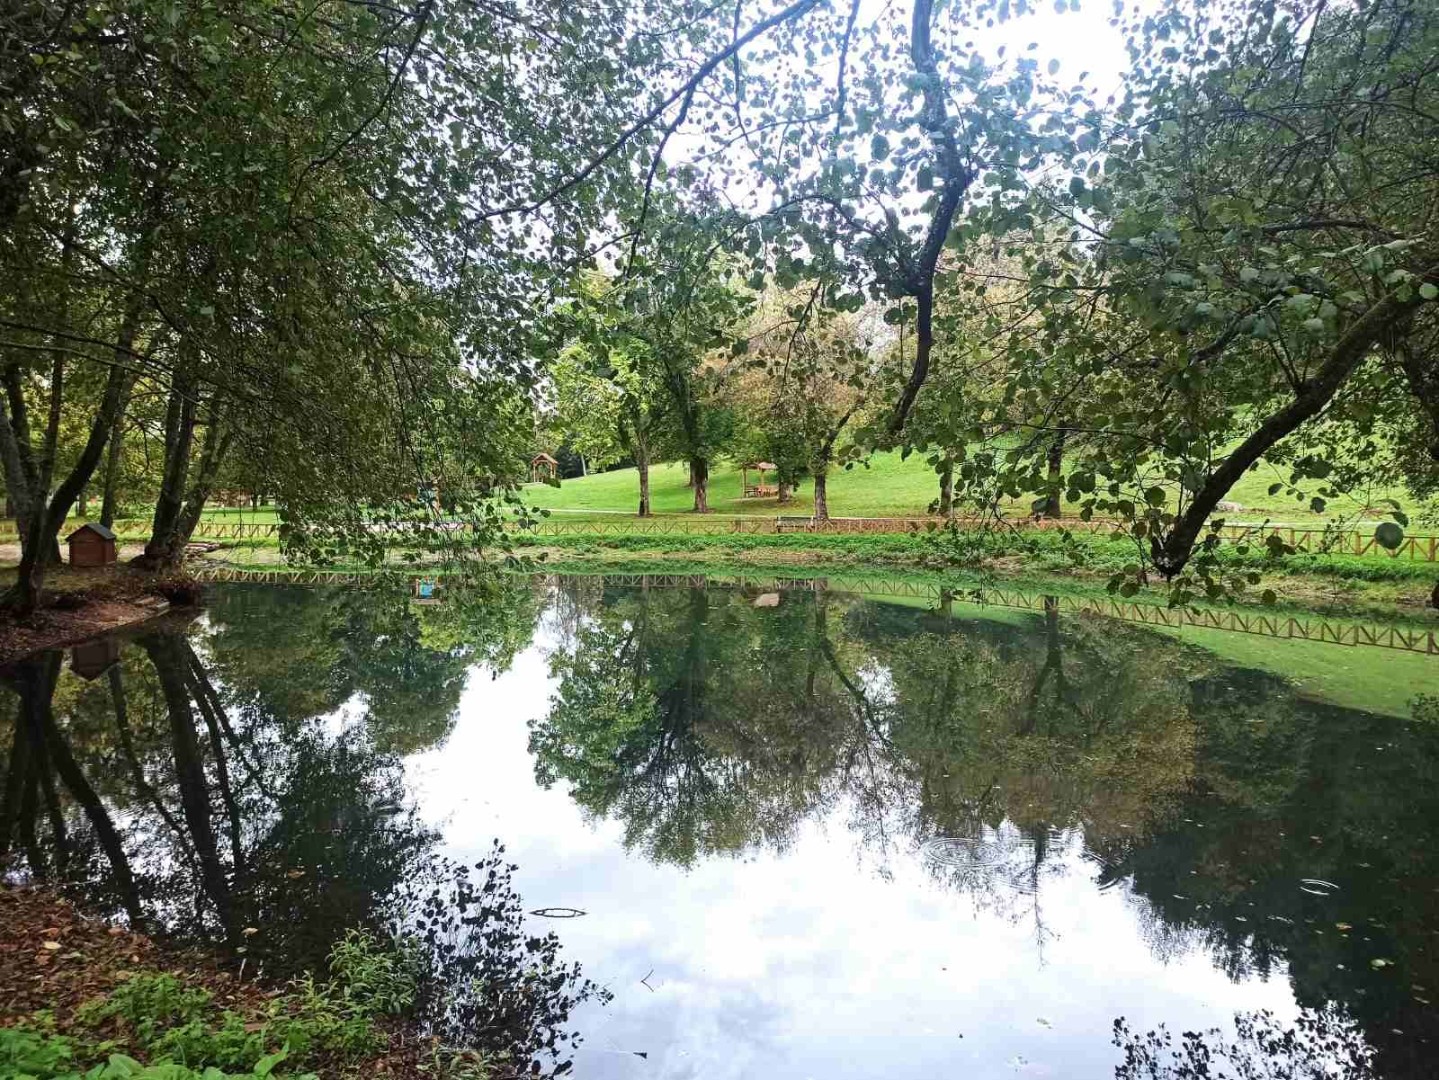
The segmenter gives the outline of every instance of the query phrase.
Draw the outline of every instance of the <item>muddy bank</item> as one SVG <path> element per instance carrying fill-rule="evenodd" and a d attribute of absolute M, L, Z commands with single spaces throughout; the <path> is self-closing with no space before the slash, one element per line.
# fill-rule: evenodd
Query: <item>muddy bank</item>
<path fill-rule="evenodd" d="M 192 579 L 182 574 L 158 574 L 135 570 L 119 564 L 94 570 L 77 570 L 61 566 L 49 573 L 41 608 L 23 622 L 0 613 L 0 665 L 12 663 L 40 650 L 71 645 L 122 628 L 138 624 L 172 610 L 197 604 L 201 591 Z"/>

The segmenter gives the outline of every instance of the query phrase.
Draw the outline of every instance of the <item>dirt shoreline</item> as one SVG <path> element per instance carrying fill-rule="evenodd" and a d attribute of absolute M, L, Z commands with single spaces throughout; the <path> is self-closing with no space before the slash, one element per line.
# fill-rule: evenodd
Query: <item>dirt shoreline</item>
<path fill-rule="evenodd" d="M 20 621 L 0 615 L 0 667 L 16 663 L 42 650 L 72 646 L 112 632 L 137 626 L 176 609 L 194 604 L 199 598 L 199 586 L 185 574 L 145 572 L 121 564 L 90 570 L 77 570 L 62 565 L 49 573 L 42 607 L 28 620 Z"/>

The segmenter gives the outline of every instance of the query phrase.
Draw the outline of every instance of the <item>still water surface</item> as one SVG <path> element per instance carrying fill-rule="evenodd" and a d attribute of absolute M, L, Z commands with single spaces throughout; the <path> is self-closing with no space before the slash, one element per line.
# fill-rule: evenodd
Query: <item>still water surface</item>
<path fill-rule="evenodd" d="M 1439 714 L 1439 659 L 1384 650 L 1150 629 L 1046 606 L 1035 612 L 817 591 L 622 587 L 580 577 L 448 594 L 434 604 L 391 593 L 234 586 L 219 590 L 205 616 L 39 660 L 7 676 L 5 842 L 13 876 L 48 876 L 165 931 L 233 943 L 253 924 L 252 957 L 274 970 L 315 961 L 344 926 L 367 921 L 434 854 L 474 863 L 502 841 L 533 930 L 557 932 L 564 955 L 614 996 L 576 1010 L 575 1076 L 603 1078 L 1111 1077 L 1120 1058 L 1111 1027 L 1230 1030 L 1234 1014 L 1269 1010 L 1279 1024 L 1324 1007 L 1372 1046 L 1380 1076 L 1432 1077 L 1439 988 Z M 35 746 L 47 747 L 58 784 L 36 762 Z M 52 721 L 62 740 L 25 738 Z"/>

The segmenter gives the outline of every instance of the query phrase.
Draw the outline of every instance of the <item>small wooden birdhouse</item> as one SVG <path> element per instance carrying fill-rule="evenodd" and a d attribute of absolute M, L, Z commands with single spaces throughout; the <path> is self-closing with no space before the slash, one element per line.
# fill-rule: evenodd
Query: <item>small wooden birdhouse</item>
<path fill-rule="evenodd" d="M 86 523 L 67 537 L 70 556 L 69 560 L 72 567 L 94 567 L 112 564 L 117 560 L 116 536 L 111 529 L 96 523 Z"/>

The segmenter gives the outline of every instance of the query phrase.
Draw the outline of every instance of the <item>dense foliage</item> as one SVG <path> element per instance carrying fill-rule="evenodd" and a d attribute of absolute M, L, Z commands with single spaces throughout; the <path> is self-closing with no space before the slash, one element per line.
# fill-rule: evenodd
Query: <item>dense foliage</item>
<path fill-rule="evenodd" d="M 937 470 L 937 508 L 1093 515 L 1115 518 L 1137 541 L 1136 571 L 1175 580 L 1175 597 L 1233 586 L 1213 560 L 1211 528 L 1235 483 L 1257 468 L 1311 510 L 1351 493 L 1384 546 L 1398 545 L 1413 509 L 1363 494 L 1401 481 L 1424 498 L 1439 478 L 1439 377 L 1434 370 L 1437 15 L 1419 0 L 1167 2 L 1106 16 L 1128 47 L 1121 92 L 1101 101 L 1092 77 L 1000 43 L 1009 20 L 1101 18 L 989 0 L 912 0 L 871 11 L 858 1 L 509 3 L 179 5 L 163 0 L 72 6 L 33 0 L 0 16 L 0 280 L 0 465 L 25 554 L 11 607 L 32 609 L 63 518 L 94 490 L 107 520 L 128 504 L 153 522 L 143 564 L 171 566 L 215 493 L 273 500 L 290 554 L 320 560 L 442 545 L 455 555 L 499 542 L 529 457 L 540 448 L 640 466 L 639 514 L 649 462 L 686 460 L 698 513 L 708 510 L 707 474 L 718 456 L 773 461 L 783 490 L 813 476 L 821 518 L 826 471 L 886 445 L 924 453 Z"/>

